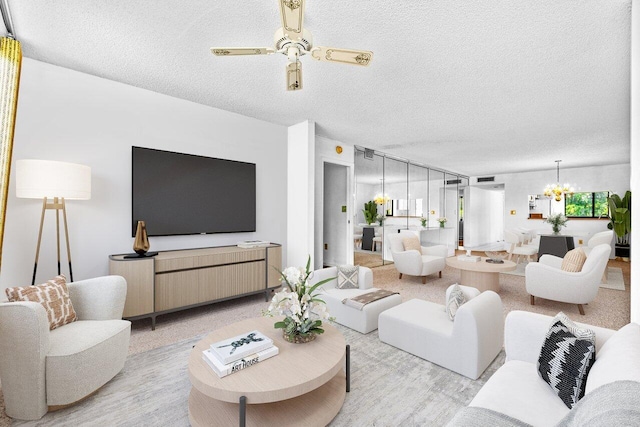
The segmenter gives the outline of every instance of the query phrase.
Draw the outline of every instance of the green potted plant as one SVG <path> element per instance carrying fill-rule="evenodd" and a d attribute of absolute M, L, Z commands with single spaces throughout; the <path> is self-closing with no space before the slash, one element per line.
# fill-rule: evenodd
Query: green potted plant
<path fill-rule="evenodd" d="M 370 225 L 376 222 L 378 218 L 377 207 L 376 203 L 374 201 L 371 201 L 364 203 L 364 208 L 363 210 L 364 218 L 367 224 Z"/>
<path fill-rule="evenodd" d="M 616 236 L 615 255 L 627 260 L 630 256 L 630 243 L 631 221 L 631 192 L 627 190 L 623 198 L 613 192 L 608 198 L 610 223 L 608 224 L 608 228 L 613 230 Z"/>
<path fill-rule="evenodd" d="M 559 213 L 555 214 L 547 216 L 549 217 L 543 221 L 552 224 L 552 230 L 554 235 L 558 235 L 562 227 L 566 226 L 568 220 L 564 214 Z"/>

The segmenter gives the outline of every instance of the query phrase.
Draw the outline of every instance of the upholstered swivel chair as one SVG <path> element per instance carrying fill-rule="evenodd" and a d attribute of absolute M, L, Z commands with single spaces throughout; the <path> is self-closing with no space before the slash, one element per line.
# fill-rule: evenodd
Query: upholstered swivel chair
<path fill-rule="evenodd" d="M 429 246 L 431 247 L 420 246 L 420 250 L 405 250 L 403 239 L 407 238 L 412 239 L 417 239 L 416 235 L 410 231 L 404 230 L 397 234 L 393 233 L 388 234 L 387 239 L 390 251 L 396 268 L 399 273 L 399 277 L 401 280 L 404 274 L 422 277 L 422 283 L 426 284 L 426 276 L 437 273 L 442 277 L 442 271 L 445 267 L 445 259 L 448 254 L 447 247 L 443 245 Z M 417 245 L 420 245 L 418 240 Z"/>
<path fill-rule="evenodd" d="M 535 305 L 535 297 L 568 303 L 577 304 L 581 315 L 585 315 L 583 305 L 593 301 L 597 295 L 603 274 L 606 268 L 611 248 L 610 244 L 600 244 L 591 250 L 580 272 L 568 272 L 561 269 L 563 258 L 547 254 L 541 256 L 539 262 L 528 264 L 525 271 L 526 289 L 531 299 L 531 305 Z"/>
<path fill-rule="evenodd" d="M 14 302 L 0 303 L 0 377 L 7 415 L 13 418 L 28 420 L 38 420 L 51 408 L 66 406 L 76 402 L 91 394 L 110 380 L 123 368 L 128 352 L 131 324 L 122 318 L 127 289 L 126 282 L 121 276 L 106 276 L 66 284 L 78 320 L 50 331 L 47 312 L 39 302 Z"/>

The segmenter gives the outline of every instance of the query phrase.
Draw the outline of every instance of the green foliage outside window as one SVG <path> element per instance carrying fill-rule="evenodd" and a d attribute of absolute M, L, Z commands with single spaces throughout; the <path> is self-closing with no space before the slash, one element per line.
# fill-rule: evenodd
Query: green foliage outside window
<path fill-rule="evenodd" d="M 570 217 L 595 218 L 608 217 L 608 201 L 607 203 L 608 192 L 577 193 L 565 196 L 565 216 Z"/>

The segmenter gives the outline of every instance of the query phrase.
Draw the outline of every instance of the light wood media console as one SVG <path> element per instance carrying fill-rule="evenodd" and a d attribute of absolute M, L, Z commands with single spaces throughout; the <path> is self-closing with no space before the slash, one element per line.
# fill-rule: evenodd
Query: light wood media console
<path fill-rule="evenodd" d="M 155 257 L 124 258 L 124 254 L 109 256 L 110 274 L 123 276 L 127 282 L 127 294 L 123 317 L 133 320 L 143 318 L 152 318 L 152 330 L 158 315 L 253 294 L 264 293 L 268 302 L 271 290 L 280 286 L 280 277 L 278 271 L 282 269 L 282 249 L 280 244 L 271 244 L 267 247 L 245 249 L 234 246 L 230 246 L 190 249 L 159 252 Z"/>

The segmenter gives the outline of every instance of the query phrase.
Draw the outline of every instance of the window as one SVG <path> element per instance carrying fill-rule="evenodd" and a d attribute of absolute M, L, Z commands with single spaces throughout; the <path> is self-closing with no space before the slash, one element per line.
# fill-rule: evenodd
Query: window
<path fill-rule="evenodd" d="M 608 192 L 604 191 L 605 192 L 596 192 L 588 193 L 589 192 L 576 193 L 565 196 L 565 214 L 567 217 L 580 218 L 603 218 L 609 215 L 607 197 L 608 199 Z"/>

